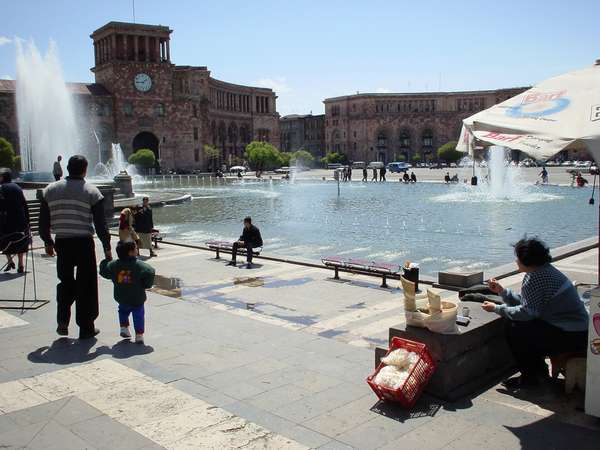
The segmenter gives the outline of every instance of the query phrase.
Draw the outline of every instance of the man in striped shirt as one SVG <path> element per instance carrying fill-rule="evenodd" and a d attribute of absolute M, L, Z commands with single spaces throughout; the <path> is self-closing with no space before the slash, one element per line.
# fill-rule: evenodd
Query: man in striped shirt
<path fill-rule="evenodd" d="M 109 233 L 104 214 L 104 199 L 97 187 L 85 181 L 88 163 L 85 157 L 76 155 L 69 159 L 67 169 L 69 175 L 66 179 L 52 183 L 44 189 L 39 222 L 40 236 L 45 243 L 46 253 L 51 256 L 57 255 L 57 274 L 59 281 L 57 288 L 57 333 L 62 336 L 67 336 L 71 313 L 71 304 L 76 303 L 76 322 L 80 329 L 79 339 L 88 339 L 100 333 L 93 324 L 98 315 L 98 281 L 94 239 L 94 228 L 103 245 L 106 260 L 112 259 Z M 51 233 L 55 234 L 55 240 L 51 238 Z"/>

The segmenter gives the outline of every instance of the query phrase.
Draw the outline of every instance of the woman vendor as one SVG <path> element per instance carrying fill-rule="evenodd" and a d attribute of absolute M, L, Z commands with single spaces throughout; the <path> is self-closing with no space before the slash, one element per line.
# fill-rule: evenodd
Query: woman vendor
<path fill-rule="evenodd" d="M 509 388 L 529 387 L 537 385 L 542 380 L 548 377 L 548 368 L 545 362 L 545 357 L 559 354 L 584 351 L 587 345 L 588 314 L 572 282 L 561 272 L 552 265 L 548 247 L 539 238 L 523 238 L 514 245 L 516 260 L 519 271 L 525 273 L 522 283 L 520 295 L 506 289 L 494 279 L 488 281 L 489 289 L 501 296 L 505 304 L 499 305 L 486 301 L 481 305 L 485 311 L 494 312 L 506 319 L 506 334 L 508 343 L 521 373 L 521 377 L 509 379 L 505 384 Z"/>

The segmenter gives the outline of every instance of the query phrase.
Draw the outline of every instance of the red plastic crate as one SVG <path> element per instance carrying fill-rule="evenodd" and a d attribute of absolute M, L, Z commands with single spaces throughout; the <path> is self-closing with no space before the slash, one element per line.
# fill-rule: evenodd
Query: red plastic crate
<path fill-rule="evenodd" d="M 434 372 L 436 367 L 435 363 L 428 350 L 425 344 L 405 339 L 394 337 L 386 356 L 394 350 L 402 348 L 418 354 L 420 358 L 410 372 L 403 386 L 399 389 L 395 390 L 380 386 L 374 383 L 374 378 L 385 364 L 381 362 L 374 372 L 366 380 L 369 385 L 381 401 L 391 401 L 399 403 L 404 407 L 409 408 L 415 404 Z"/>

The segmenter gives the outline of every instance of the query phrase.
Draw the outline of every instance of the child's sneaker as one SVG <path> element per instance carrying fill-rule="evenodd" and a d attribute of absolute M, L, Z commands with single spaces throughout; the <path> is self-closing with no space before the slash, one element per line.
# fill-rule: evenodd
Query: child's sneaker
<path fill-rule="evenodd" d="M 135 343 L 138 344 L 144 344 L 144 339 L 143 334 L 136 334 L 135 337 Z"/>
<path fill-rule="evenodd" d="M 131 338 L 131 335 L 128 327 L 121 327 L 120 332 L 120 336 L 123 338 Z"/>

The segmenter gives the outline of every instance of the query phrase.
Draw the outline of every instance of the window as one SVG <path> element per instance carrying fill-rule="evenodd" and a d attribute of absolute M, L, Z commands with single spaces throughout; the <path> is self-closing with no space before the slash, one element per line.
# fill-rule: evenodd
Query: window
<path fill-rule="evenodd" d="M 193 117 L 196 118 L 198 117 L 198 110 L 197 105 L 194 104 L 193 107 Z"/>
<path fill-rule="evenodd" d="M 355 130 L 353 133 L 353 137 L 356 138 L 357 137 L 357 133 Z"/>
<path fill-rule="evenodd" d="M 194 158 L 195 162 L 199 162 L 200 158 L 200 149 L 198 148 L 197 147 L 194 151 Z"/>
<path fill-rule="evenodd" d="M 331 112 L 332 116 L 339 116 L 340 114 L 340 106 L 338 105 L 333 105 L 331 108 Z"/>
<path fill-rule="evenodd" d="M 160 117 L 164 117 L 165 115 L 165 107 L 163 103 L 158 103 L 160 104 L 157 104 L 155 109 L 156 113 L 156 116 Z"/>
<path fill-rule="evenodd" d="M 133 105 L 129 102 L 127 102 L 123 104 L 123 111 L 125 115 L 125 116 L 130 117 L 133 115 Z"/>
<path fill-rule="evenodd" d="M 193 136 L 194 140 L 198 140 L 198 127 L 194 127 L 193 130 Z"/>
<path fill-rule="evenodd" d="M 433 134 L 430 130 L 426 130 L 423 134 L 422 136 L 423 144 L 424 147 L 432 147 L 433 145 Z"/>

